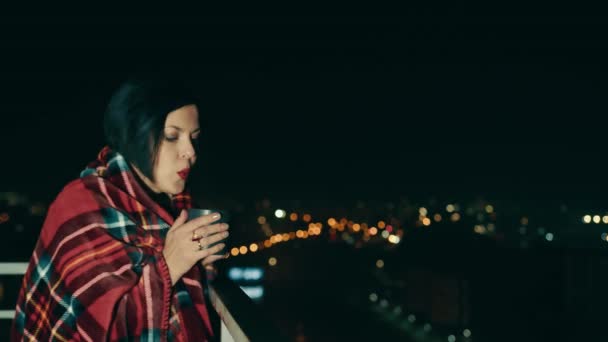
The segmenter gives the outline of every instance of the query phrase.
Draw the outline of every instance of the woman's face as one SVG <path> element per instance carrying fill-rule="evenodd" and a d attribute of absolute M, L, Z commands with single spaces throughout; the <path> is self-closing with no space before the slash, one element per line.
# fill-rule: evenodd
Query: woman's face
<path fill-rule="evenodd" d="M 154 191 L 158 193 L 164 193 L 172 195 L 177 194 L 183 191 L 190 169 L 196 161 L 197 156 L 193 145 L 199 137 L 200 131 L 198 116 L 198 111 L 196 105 L 188 105 L 170 112 L 167 116 L 164 127 L 163 135 L 159 143 L 159 148 L 153 171 L 154 182 L 145 176 L 142 177 L 145 183 Z"/>

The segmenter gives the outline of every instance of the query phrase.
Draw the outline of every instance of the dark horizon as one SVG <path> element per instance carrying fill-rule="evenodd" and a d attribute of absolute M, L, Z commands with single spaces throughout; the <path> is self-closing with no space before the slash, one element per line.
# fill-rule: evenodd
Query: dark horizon
<path fill-rule="evenodd" d="M 600 115 L 604 106 L 606 44 L 597 21 L 520 17 L 467 21 L 457 16 L 414 20 L 396 17 L 360 19 L 318 17 L 307 21 L 271 23 L 190 17 L 182 23 L 174 17 L 170 26 L 157 25 L 153 20 L 113 18 L 114 26 L 94 17 L 77 32 L 42 18 L 7 22 L 5 26 L 12 29 L 2 49 L 8 60 L 0 67 L 5 79 L 0 95 L 4 103 L 1 142 L 5 164 L 0 173 L 3 191 L 56 192 L 82 169 L 103 145 L 101 124 L 103 109 L 112 91 L 131 72 L 171 71 L 189 81 L 205 101 L 200 113 L 208 120 L 199 173 L 203 189 L 233 196 L 368 198 L 414 194 L 483 195 L 514 198 L 564 196 L 601 197 L 607 187 L 602 158 L 604 146 Z"/>

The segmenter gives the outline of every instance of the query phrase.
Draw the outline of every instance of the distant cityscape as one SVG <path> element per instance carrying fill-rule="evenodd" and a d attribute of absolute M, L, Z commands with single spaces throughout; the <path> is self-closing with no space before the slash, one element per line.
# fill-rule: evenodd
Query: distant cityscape
<path fill-rule="evenodd" d="M 588 269 L 587 280 L 580 280 L 578 268 L 588 264 L 581 252 L 605 258 L 608 247 L 608 211 L 585 202 L 554 201 L 522 203 L 478 199 L 467 201 L 403 198 L 398 201 L 354 201 L 347 203 L 260 200 L 250 204 L 233 201 L 218 202 L 217 206 L 231 213 L 230 257 L 219 267 L 255 301 L 273 314 L 280 311 L 277 297 L 282 288 L 298 287 L 317 280 L 333 288 L 340 288 L 341 301 L 370 317 L 389 334 L 414 341 L 487 341 L 501 324 L 488 321 L 490 303 L 483 302 L 520 280 L 511 280 L 510 285 L 491 279 L 495 273 L 510 279 L 534 275 L 543 279 L 545 286 L 555 285 L 555 290 L 545 289 L 561 304 L 557 310 L 530 303 L 533 307 L 519 307 L 547 316 L 538 322 L 550 325 L 577 310 L 581 300 L 600 291 L 598 278 L 607 279 L 598 269 Z M 0 262 L 28 262 L 49 205 L 18 193 L 0 193 L 0 224 L 3 234 Z M 14 309 L 20 276 L 2 275 L 0 279 L 0 310 L 7 312 Z M 294 317 L 290 322 L 282 321 L 288 335 L 301 340 L 316 340 L 305 331 L 314 328 L 315 320 Z M 546 272 L 558 272 L 558 278 L 544 279 L 538 266 L 549 259 L 553 264 Z M 606 310 L 598 306 L 579 319 L 603 314 Z M 11 319 L 0 319 L 1 331 L 8 331 Z M 509 269 L 509 265 L 521 265 L 528 269 Z M 586 294 L 580 294 L 581 286 L 588 286 Z M 520 291 L 532 285 L 525 283 Z M 496 257 L 502 252 L 509 257 Z M 507 308 L 505 315 L 514 311 Z"/>

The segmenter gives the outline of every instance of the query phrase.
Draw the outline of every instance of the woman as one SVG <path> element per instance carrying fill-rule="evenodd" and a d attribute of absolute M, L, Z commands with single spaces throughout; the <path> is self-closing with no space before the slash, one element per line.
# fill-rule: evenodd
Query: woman
<path fill-rule="evenodd" d="M 111 99 L 105 115 L 105 133 L 108 144 L 81 174 L 80 178 L 69 183 L 61 192 L 50 207 L 20 291 L 12 333 L 12 340 L 80 340 L 91 341 L 114 340 L 161 340 L 202 341 L 212 339 L 213 335 L 203 292 L 205 270 L 199 266 L 208 267 L 226 255 L 213 255 L 224 247 L 222 243 L 206 248 L 228 236 L 227 224 L 212 224 L 220 217 L 216 214 L 188 220 L 185 209 L 190 208 L 190 197 L 185 189 L 189 172 L 197 160 L 197 140 L 201 131 L 196 100 L 181 88 L 159 83 L 143 81 L 128 81 L 118 89 Z"/>

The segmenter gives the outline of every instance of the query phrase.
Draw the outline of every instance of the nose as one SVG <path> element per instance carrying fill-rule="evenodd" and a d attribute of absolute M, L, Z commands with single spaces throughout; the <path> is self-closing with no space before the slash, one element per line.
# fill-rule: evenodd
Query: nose
<path fill-rule="evenodd" d="M 181 151 L 180 157 L 184 159 L 189 159 L 195 156 L 197 154 L 196 153 L 193 146 L 191 142 L 188 142 L 183 148 L 182 153 Z"/>
<path fill-rule="evenodd" d="M 195 155 L 193 150 L 185 150 L 181 155 L 182 158 L 185 159 L 189 159 L 193 157 Z"/>

